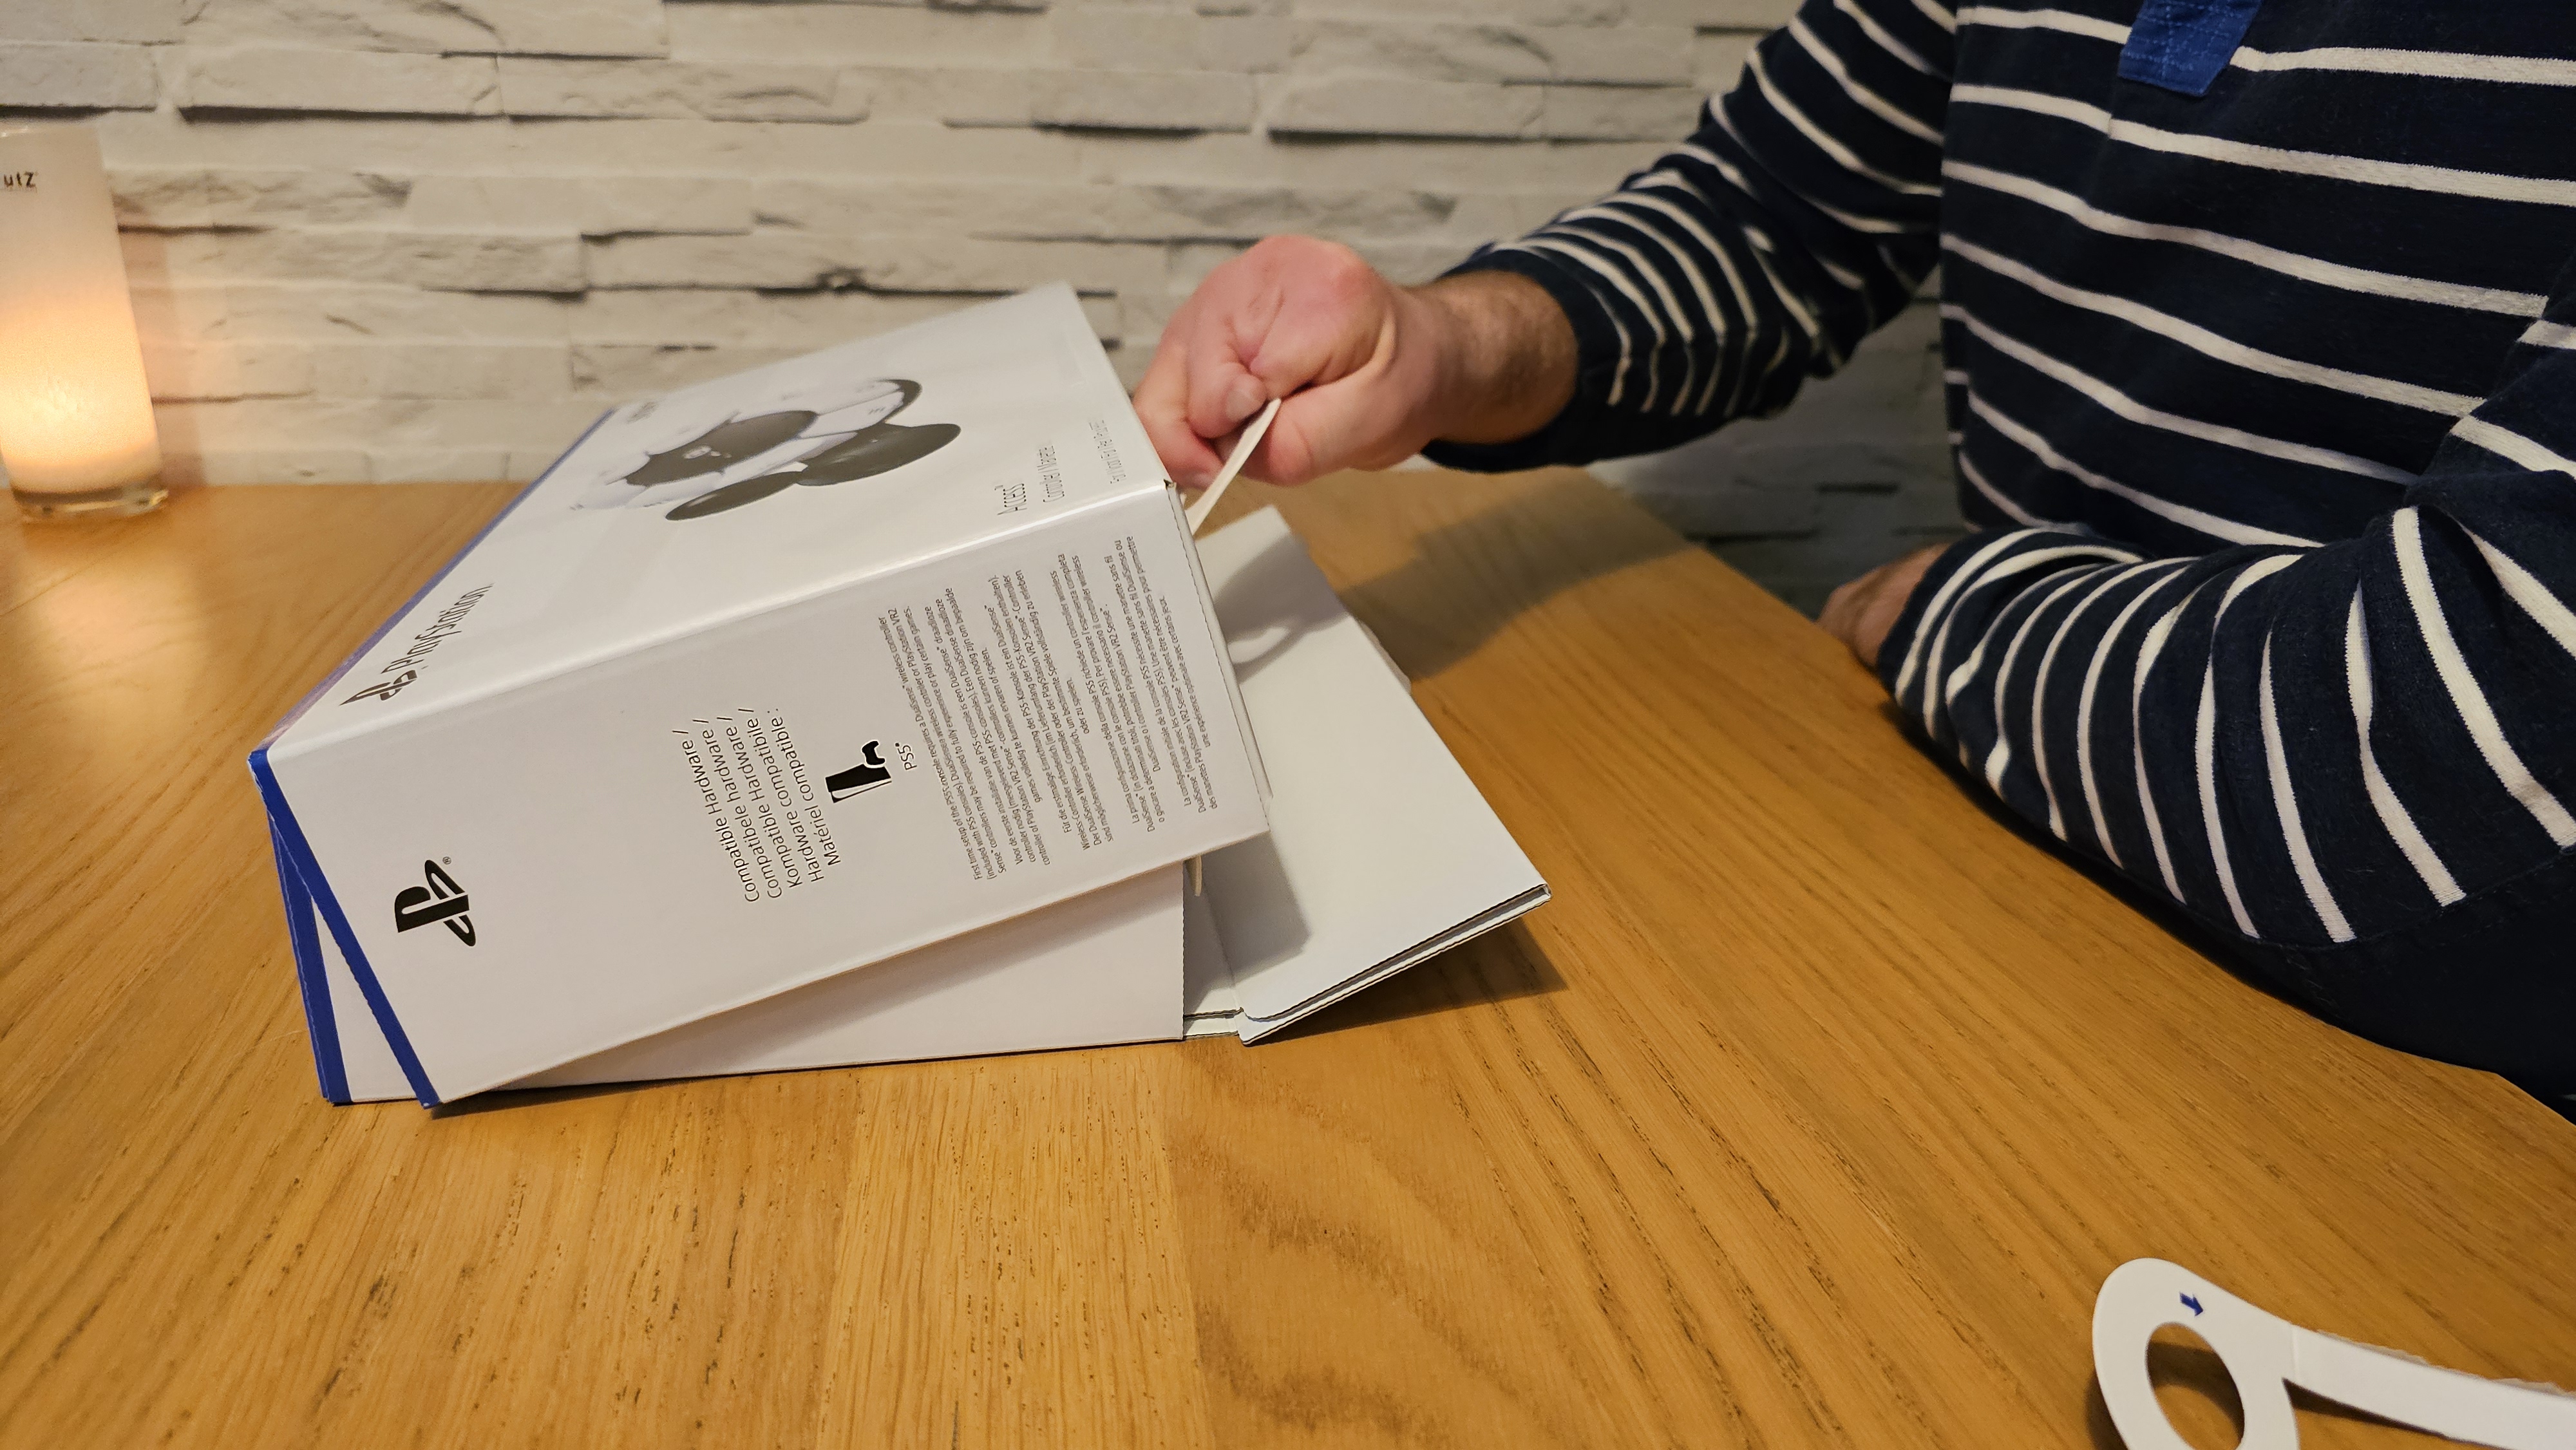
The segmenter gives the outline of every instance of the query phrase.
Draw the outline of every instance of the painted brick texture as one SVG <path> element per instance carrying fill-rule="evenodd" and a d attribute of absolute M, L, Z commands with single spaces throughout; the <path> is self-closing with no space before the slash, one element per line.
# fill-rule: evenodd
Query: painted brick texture
<path fill-rule="evenodd" d="M 174 481 L 530 478 L 609 404 L 1061 277 L 1074 282 L 1123 375 L 1134 381 L 1170 313 L 1206 271 L 1267 233 L 1299 230 L 1347 241 L 1402 281 L 1430 277 L 1470 250 L 1597 194 L 1688 129 L 1703 96 L 1731 84 L 1754 38 L 1788 14 L 1785 0 L 1209 0 L 1141 5 L 1019 0 L 783 4 L 744 0 L 0 0 L 0 117 L 90 121 L 107 148 Z M 1787 587 L 1952 523 L 1928 325 L 1912 318 L 1782 419 L 1736 428 L 1682 456 L 1604 469 L 1694 534 L 1731 539 Z"/>

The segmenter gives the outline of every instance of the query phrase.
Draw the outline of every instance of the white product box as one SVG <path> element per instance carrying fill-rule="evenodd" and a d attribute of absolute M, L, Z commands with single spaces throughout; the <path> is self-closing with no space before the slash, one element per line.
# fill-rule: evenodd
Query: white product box
<path fill-rule="evenodd" d="M 1264 784 L 1180 506 L 1072 294 L 1061 285 L 612 411 L 254 752 L 251 762 L 290 872 L 320 918 L 414 1095 L 428 1105 L 508 1083 L 1129 881 L 1265 830 Z"/>
<path fill-rule="evenodd" d="M 1229 1034 L 1251 1041 L 1544 902 L 1546 886 L 1411 700 L 1407 684 L 1338 600 L 1276 512 L 1263 511 L 1201 541 L 1208 580 L 1273 787 L 1271 832 L 1210 855 L 1197 895 L 1170 868 L 536 1075 L 517 1086 L 641 1080 Z M 279 859 L 323 1092 L 337 1102 L 408 1097 L 406 1082 L 331 934 L 321 930 L 288 852 Z"/>

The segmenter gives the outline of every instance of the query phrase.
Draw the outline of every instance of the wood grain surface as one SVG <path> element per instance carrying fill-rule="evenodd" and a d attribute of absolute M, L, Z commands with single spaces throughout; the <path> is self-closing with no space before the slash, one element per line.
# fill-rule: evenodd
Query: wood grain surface
<path fill-rule="evenodd" d="M 1815 628 L 1580 476 L 1347 475 L 1286 495 L 1246 484 L 1228 512 L 1277 501 L 1404 668 L 1427 712 L 1556 889 L 1552 906 L 1252 1049 L 1227 1041 L 490 1097 L 432 1115 L 405 1104 L 333 1109 L 317 1096 L 246 750 L 508 496 L 496 487 L 231 488 L 183 493 L 157 518 L 0 533 L 0 1445 L 2115 1446 L 2091 1384 L 2087 1323 L 2100 1278 L 2127 1257 L 2168 1256 L 2296 1321 L 2478 1373 L 2576 1382 L 2576 1128 L 2493 1078 L 2376 1049 L 2269 999 L 1987 813 L 1893 728 L 1876 685 Z M 2186 1345 L 2165 1352 L 2178 1421 L 2202 1444 L 2229 1444 L 2224 1379 Z M 2313 1402 L 2301 1417 L 2310 1445 L 2398 1444 L 2417 1437 Z"/>

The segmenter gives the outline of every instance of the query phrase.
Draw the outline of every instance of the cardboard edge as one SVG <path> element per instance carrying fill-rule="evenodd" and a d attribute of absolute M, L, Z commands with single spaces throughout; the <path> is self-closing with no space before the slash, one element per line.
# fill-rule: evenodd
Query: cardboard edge
<path fill-rule="evenodd" d="M 1275 1018 L 1256 1018 L 1246 1012 L 1238 1019 L 1237 1036 L 1247 1045 L 1457 946 L 1461 946 L 1524 915 L 1552 899 L 1552 890 L 1542 881 L 1523 893 L 1428 939 L 1383 962 L 1297 1004 Z"/>
<path fill-rule="evenodd" d="M 265 742 L 250 754 L 251 769 L 269 811 L 272 829 L 337 944 L 409 1084 L 424 1107 L 438 1107 L 442 1101 L 429 1080 L 363 952 L 351 924 L 333 892 L 297 822 L 270 765 Z"/>
<path fill-rule="evenodd" d="M 352 1103 L 324 964 L 321 959 L 312 899 L 292 861 L 281 832 L 272 817 L 268 824 L 292 953 L 320 1091 L 327 1101 L 340 1105 Z"/>

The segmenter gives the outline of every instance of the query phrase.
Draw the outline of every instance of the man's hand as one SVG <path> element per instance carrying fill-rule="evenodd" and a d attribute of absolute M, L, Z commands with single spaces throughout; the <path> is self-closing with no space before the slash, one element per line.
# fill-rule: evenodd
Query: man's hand
<path fill-rule="evenodd" d="M 1575 349 L 1571 325 L 1542 287 L 1514 274 L 1474 273 L 1409 290 L 1390 284 L 1347 247 L 1304 237 L 1275 237 L 1213 271 L 1169 323 L 1134 404 L 1171 478 L 1187 486 L 1204 486 L 1221 464 L 1217 447 L 1272 398 L 1286 399 L 1246 471 L 1273 483 L 1297 484 L 1344 467 L 1391 467 L 1434 439 L 1498 443 L 1527 435 L 1551 420 L 1573 393 Z"/>
<path fill-rule="evenodd" d="M 1863 664 L 1875 670 L 1881 646 L 1932 562 L 1939 557 L 1947 545 L 1933 545 L 1904 556 L 1844 584 L 1831 593 L 1818 623 L 1837 639 L 1847 645 Z"/>

